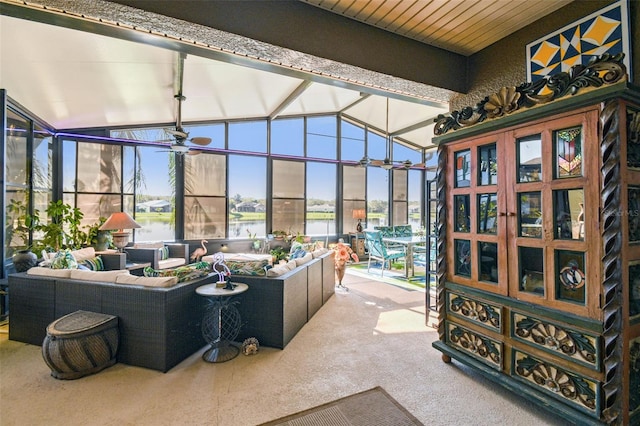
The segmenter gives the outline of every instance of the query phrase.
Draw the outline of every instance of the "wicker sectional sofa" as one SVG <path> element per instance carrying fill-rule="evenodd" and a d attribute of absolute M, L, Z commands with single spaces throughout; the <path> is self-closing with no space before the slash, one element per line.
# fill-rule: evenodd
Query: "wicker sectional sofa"
<path fill-rule="evenodd" d="M 113 315 L 119 317 L 120 346 L 118 352 L 118 362 L 165 372 L 206 345 L 201 333 L 201 323 L 204 312 L 204 299 L 195 293 L 196 287 L 216 281 L 213 275 L 167 287 L 152 287 L 47 276 L 36 276 L 25 273 L 10 274 L 8 281 L 11 296 L 9 302 L 11 317 L 8 339 L 37 345 L 41 345 L 46 334 L 46 326 L 56 319 L 77 310 L 83 310 Z"/>
<path fill-rule="evenodd" d="M 9 282 L 11 323 L 9 329 L 9 339 L 41 346 L 46 333 L 46 326 L 56 319 L 77 310 L 83 310 L 113 315 L 119 317 L 120 347 L 118 353 L 118 362 L 165 372 L 206 345 L 201 333 L 201 324 L 206 304 L 205 299 L 194 292 L 197 287 L 217 281 L 217 274 L 163 288 L 47 276 L 36 276 L 25 273 L 9 274 Z M 278 276 L 233 275 L 231 280 L 248 284 L 249 289 L 240 296 L 240 302 L 237 306 L 242 316 L 242 326 L 238 340 L 241 341 L 248 337 L 257 337 L 261 345 L 283 349 L 306 323 L 334 293 L 335 279 L 333 252 L 328 252 L 310 260 L 290 271 Z"/>
<path fill-rule="evenodd" d="M 240 341 L 248 337 L 256 337 L 261 345 L 283 349 L 308 321 L 334 293 L 335 285 L 334 253 L 331 251 L 318 256 L 288 272 L 278 276 L 266 276 L 232 275 L 232 281 L 246 283 L 250 288 L 244 293 L 238 307 L 242 317 L 242 326 L 239 337 Z"/>

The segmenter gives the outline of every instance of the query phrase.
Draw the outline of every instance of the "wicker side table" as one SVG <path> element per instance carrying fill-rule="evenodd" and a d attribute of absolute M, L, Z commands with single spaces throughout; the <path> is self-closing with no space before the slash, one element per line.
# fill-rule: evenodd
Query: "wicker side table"
<path fill-rule="evenodd" d="M 119 341 L 118 320 L 116 316 L 86 311 L 77 311 L 60 318 L 51 323 L 47 328 L 47 334 L 42 345 L 42 353 L 44 360 L 51 369 L 51 375 L 58 379 L 76 379 L 96 372 L 115 364 Z"/>

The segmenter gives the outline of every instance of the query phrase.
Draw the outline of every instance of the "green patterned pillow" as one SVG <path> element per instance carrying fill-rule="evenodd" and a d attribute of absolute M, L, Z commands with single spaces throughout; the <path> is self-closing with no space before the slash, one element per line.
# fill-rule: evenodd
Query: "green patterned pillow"
<path fill-rule="evenodd" d="M 79 265 L 82 265 L 93 271 L 103 271 L 105 270 L 103 261 L 101 257 L 102 256 L 95 256 L 97 257 L 91 259 L 87 259 L 81 262 L 79 262 Z"/>
<path fill-rule="evenodd" d="M 266 275 L 265 267 L 270 265 L 268 259 L 261 259 L 259 260 L 226 260 L 225 262 L 230 271 L 234 275 L 241 275 L 264 276 Z"/>
<path fill-rule="evenodd" d="M 191 280 L 205 276 L 211 272 L 211 265 L 207 262 L 203 261 L 199 262 L 174 268 L 160 270 L 156 270 L 151 267 L 144 268 L 143 272 L 145 277 L 161 277 L 176 276 L 179 283 Z"/>
<path fill-rule="evenodd" d="M 54 257 L 51 263 L 51 269 L 77 269 L 78 265 L 76 260 L 70 250 L 62 250 L 57 252 Z"/>
<path fill-rule="evenodd" d="M 169 257 L 169 247 L 167 246 L 165 246 L 159 249 L 160 253 L 160 260 L 167 260 Z"/>

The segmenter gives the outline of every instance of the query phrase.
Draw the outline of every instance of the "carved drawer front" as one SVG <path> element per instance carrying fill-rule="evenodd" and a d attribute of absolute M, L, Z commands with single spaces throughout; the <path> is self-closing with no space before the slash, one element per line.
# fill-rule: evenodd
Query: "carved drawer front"
<path fill-rule="evenodd" d="M 497 332 L 501 334 L 502 328 L 502 310 L 500 306 L 487 303 L 483 301 L 475 300 L 466 296 L 462 296 L 448 291 L 447 296 L 447 311 L 451 314 L 460 317 Z"/>
<path fill-rule="evenodd" d="M 455 323 L 447 321 L 446 326 L 447 336 L 447 341 L 449 345 L 481 361 L 500 371 L 502 367 L 503 354 L 504 348 L 502 343 L 483 335 L 465 328 Z"/>
<path fill-rule="evenodd" d="M 516 312 L 512 312 L 512 337 L 528 344 L 569 360 L 586 366 L 596 371 L 600 371 L 600 362 L 601 358 L 599 336 L 578 331 L 557 323 Z"/>
<path fill-rule="evenodd" d="M 515 349 L 512 349 L 512 358 L 511 375 L 555 398 L 568 404 L 580 410 L 596 416 L 600 415 L 601 388 L 600 382 L 568 370 Z"/>

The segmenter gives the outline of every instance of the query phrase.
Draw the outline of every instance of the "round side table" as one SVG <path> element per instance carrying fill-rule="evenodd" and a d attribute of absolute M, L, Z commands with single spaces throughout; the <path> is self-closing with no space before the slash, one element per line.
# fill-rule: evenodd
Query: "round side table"
<path fill-rule="evenodd" d="M 216 287 L 215 283 L 201 286 L 196 289 L 196 293 L 207 298 L 208 302 L 202 324 L 202 334 L 204 338 L 211 346 L 203 355 L 203 360 L 214 363 L 224 362 L 235 358 L 239 353 L 239 348 L 230 344 L 237 336 L 240 330 L 241 322 L 240 314 L 235 304 L 240 302 L 233 297 L 245 292 L 248 288 L 247 284 L 239 283 L 234 284 L 233 290 Z"/>

